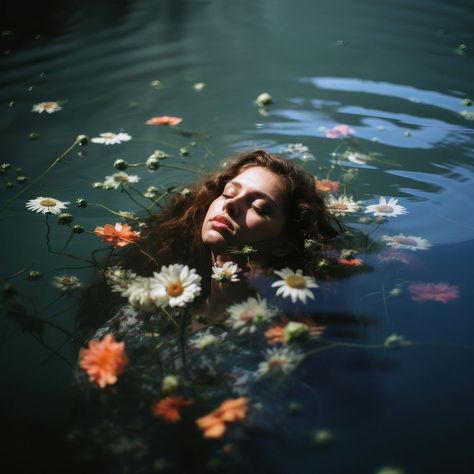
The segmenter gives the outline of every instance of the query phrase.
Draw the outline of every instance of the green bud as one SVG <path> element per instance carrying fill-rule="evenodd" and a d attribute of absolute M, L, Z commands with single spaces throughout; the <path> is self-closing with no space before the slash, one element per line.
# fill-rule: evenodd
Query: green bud
<path fill-rule="evenodd" d="M 70 224 L 73 220 L 74 219 L 72 214 L 68 213 L 60 213 L 57 217 L 58 223 L 63 224 Z"/>
<path fill-rule="evenodd" d="M 121 159 L 116 159 L 113 165 L 117 170 L 123 170 L 127 169 L 129 165 L 128 164 L 125 160 Z"/>
<path fill-rule="evenodd" d="M 305 342 L 309 337 L 309 328 L 306 324 L 299 322 L 291 321 L 285 326 L 284 333 L 284 340 L 286 344 L 298 342 Z"/>

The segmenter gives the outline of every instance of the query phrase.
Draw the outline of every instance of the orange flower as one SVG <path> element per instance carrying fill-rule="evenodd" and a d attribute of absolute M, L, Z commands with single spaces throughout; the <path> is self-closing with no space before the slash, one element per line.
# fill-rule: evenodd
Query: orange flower
<path fill-rule="evenodd" d="M 336 261 L 341 265 L 348 266 L 356 266 L 356 267 L 364 265 L 363 264 L 363 260 L 358 258 L 340 258 Z"/>
<path fill-rule="evenodd" d="M 145 122 L 147 123 L 145 124 L 154 125 L 168 125 L 173 126 L 177 125 L 182 122 L 183 119 L 179 117 L 173 116 L 168 116 L 164 115 L 166 116 L 161 116 L 153 117 Z"/>
<path fill-rule="evenodd" d="M 116 342 L 112 334 L 108 334 L 101 340 L 94 339 L 90 341 L 87 349 L 81 349 L 79 357 L 80 357 L 79 363 L 80 367 L 86 371 L 89 376 L 89 380 L 96 383 L 102 388 L 108 385 L 112 385 L 116 383 L 118 375 L 122 373 L 128 361 L 124 348 L 124 342 Z"/>
<path fill-rule="evenodd" d="M 321 192 L 333 192 L 338 190 L 340 186 L 338 182 L 330 180 L 317 180 L 316 183 L 316 189 Z"/>
<path fill-rule="evenodd" d="M 159 417 L 163 418 L 167 422 L 175 423 L 181 419 L 180 411 L 181 407 L 188 406 L 194 403 L 193 400 L 184 398 L 179 396 L 169 396 L 155 403 L 152 407 L 152 411 L 153 415 Z"/>
<path fill-rule="evenodd" d="M 218 438 L 222 437 L 226 429 L 225 422 L 233 422 L 244 419 L 247 413 L 248 407 L 248 399 L 244 397 L 239 397 L 241 398 L 225 400 L 218 408 L 207 415 L 196 420 L 197 425 L 203 432 L 203 436 L 207 438 Z"/>
<path fill-rule="evenodd" d="M 265 332 L 265 336 L 269 345 L 284 344 L 284 326 L 282 325 L 278 325 L 269 329 Z"/>
<path fill-rule="evenodd" d="M 95 234 L 100 237 L 103 241 L 107 242 L 111 242 L 114 247 L 122 247 L 134 242 L 140 239 L 140 231 L 133 231 L 131 227 L 127 224 L 116 223 L 115 226 L 107 224 L 103 227 L 99 227 L 99 226 L 95 228 Z"/>

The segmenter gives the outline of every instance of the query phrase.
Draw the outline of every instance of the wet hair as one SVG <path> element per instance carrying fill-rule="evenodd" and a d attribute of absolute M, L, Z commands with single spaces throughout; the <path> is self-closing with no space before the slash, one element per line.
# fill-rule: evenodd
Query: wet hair
<path fill-rule="evenodd" d="M 141 266 L 137 266 L 130 262 L 130 266 L 142 274 L 148 274 L 157 269 L 156 264 L 184 263 L 197 269 L 203 276 L 210 273 L 210 251 L 202 241 L 201 231 L 204 218 L 212 202 L 221 195 L 226 184 L 246 169 L 253 167 L 263 167 L 283 178 L 287 192 L 286 199 L 286 223 L 283 233 L 289 244 L 289 252 L 283 257 L 275 257 L 272 266 L 288 266 L 292 268 L 304 268 L 310 273 L 314 273 L 314 261 L 320 253 L 333 246 L 333 240 L 343 232 L 341 224 L 328 212 L 321 194 L 317 191 L 315 178 L 289 161 L 270 154 L 264 150 L 258 149 L 240 155 L 230 160 L 222 170 L 216 172 L 201 182 L 190 192 L 184 195 L 177 194 L 165 209 L 152 219 L 150 230 L 146 243 L 146 252 L 155 258 L 156 262 L 149 260 L 143 261 Z M 308 258 L 307 241 L 312 242 L 312 258 Z"/>

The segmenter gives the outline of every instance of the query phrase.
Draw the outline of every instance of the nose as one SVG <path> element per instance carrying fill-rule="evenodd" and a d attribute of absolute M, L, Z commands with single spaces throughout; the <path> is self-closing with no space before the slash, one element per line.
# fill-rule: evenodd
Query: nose
<path fill-rule="evenodd" d="M 225 211 L 230 217 L 234 218 L 238 216 L 239 214 L 239 205 L 237 201 L 237 197 L 233 197 L 231 198 L 226 198 L 223 206 Z"/>

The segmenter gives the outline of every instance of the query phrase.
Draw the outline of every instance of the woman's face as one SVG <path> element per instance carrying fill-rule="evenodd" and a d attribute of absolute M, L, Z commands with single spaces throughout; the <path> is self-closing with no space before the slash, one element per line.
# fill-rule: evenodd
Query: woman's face
<path fill-rule="evenodd" d="M 203 221 L 202 232 L 202 241 L 215 253 L 224 252 L 230 248 L 265 241 L 269 248 L 275 243 L 275 239 L 281 237 L 286 221 L 285 212 L 286 184 L 283 178 L 263 167 L 255 166 L 246 169 L 226 184 L 222 194 L 212 202 Z"/>

